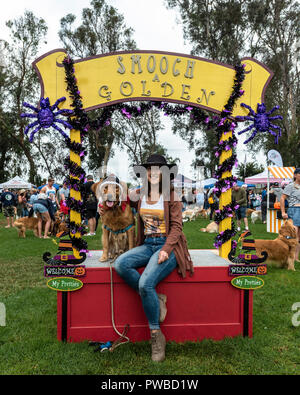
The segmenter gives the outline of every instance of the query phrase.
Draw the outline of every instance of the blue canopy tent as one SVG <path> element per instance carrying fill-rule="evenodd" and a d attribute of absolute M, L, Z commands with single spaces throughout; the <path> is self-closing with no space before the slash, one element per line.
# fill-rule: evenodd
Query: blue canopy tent
<path fill-rule="evenodd" d="M 60 186 L 60 184 L 58 184 L 54 183 L 53 186 L 58 190 Z M 37 189 L 40 190 L 48 184 L 44 184 L 44 185 L 38 187 Z"/>
<path fill-rule="evenodd" d="M 253 187 L 252 188 L 256 186 L 253 184 L 246 184 L 245 182 L 238 180 L 237 183 L 238 186 L 241 186 L 245 184 L 247 185 L 247 189 L 249 187 Z M 208 189 L 212 188 L 215 184 L 215 181 L 214 183 L 207 185 L 204 186 L 204 189 Z"/>

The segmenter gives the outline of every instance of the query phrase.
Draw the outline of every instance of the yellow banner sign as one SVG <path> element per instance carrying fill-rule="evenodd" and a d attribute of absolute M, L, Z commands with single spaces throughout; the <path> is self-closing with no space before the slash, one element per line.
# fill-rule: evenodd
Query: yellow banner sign
<path fill-rule="evenodd" d="M 74 62 L 75 73 L 82 98 L 83 108 L 87 111 L 121 102 L 154 100 L 184 104 L 203 108 L 216 113 L 221 112 L 231 93 L 234 81 L 235 71 L 232 66 L 193 56 L 155 51 L 134 51 L 129 52 L 120 52 L 81 59 Z M 42 90 L 41 97 L 49 97 L 50 103 L 54 103 L 58 98 L 65 96 L 67 99 L 60 108 L 70 108 L 70 100 L 66 91 L 65 72 L 62 62 L 66 54 L 66 50 L 55 50 L 41 56 L 33 64 L 40 78 Z M 251 58 L 244 58 L 241 62 L 246 65 L 246 77 L 243 83 L 244 94 L 238 101 L 233 112 L 233 116 L 244 115 L 249 111 L 239 106 L 243 102 L 254 108 L 264 100 L 264 92 L 273 74 L 266 66 Z"/>

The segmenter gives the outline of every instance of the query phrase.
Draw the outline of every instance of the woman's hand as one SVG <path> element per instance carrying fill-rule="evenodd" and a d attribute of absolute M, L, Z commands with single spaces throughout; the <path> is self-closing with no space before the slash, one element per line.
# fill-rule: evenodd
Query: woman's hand
<path fill-rule="evenodd" d="M 165 261 L 169 258 L 168 253 L 165 253 L 167 252 L 161 250 L 159 253 L 158 260 L 158 264 L 159 264 Z"/>
<path fill-rule="evenodd" d="M 288 219 L 288 214 L 287 213 L 283 213 L 282 216 L 283 219 Z"/>
<path fill-rule="evenodd" d="M 100 216 L 104 216 L 103 215 L 105 211 L 103 207 L 99 207 L 98 210 L 98 211 L 100 215 Z"/>

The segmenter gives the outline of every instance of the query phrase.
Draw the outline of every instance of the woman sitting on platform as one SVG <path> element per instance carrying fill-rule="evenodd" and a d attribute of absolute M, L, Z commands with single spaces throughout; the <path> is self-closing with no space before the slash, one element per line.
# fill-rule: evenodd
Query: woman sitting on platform
<path fill-rule="evenodd" d="M 168 164 L 164 157 L 157 154 L 152 154 L 144 165 L 134 167 L 135 173 L 143 179 L 143 186 L 138 192 L 134 192 L 130 195 L 131 203 L 137 210 L 138 215 L 137 222 L 138 228 L 137 247 L 130 250 L 119 256 L 114 263 L 117 273 L 133 288 L 140 294 L 144 311 L 147 317 L 151 334 L 152 354 L 152 360 L 158 362 L 164 360 L 166 340 L 160 329 L 160 323 L 164 320 L 166 313 L 166 296 L 156 294 L 155 286 L 165 278 L 178 266 L 179 273 L 185 278 L 187 270 L 193 273 L 193 264 L 187 246 L 187 242 L 182 230 L 182 203 L 171 186 L 170 180 L 176 176 L 178 170 L 176 165 Z M 145 267 L 143 273 L 139 275 L 138 268 Z"/>

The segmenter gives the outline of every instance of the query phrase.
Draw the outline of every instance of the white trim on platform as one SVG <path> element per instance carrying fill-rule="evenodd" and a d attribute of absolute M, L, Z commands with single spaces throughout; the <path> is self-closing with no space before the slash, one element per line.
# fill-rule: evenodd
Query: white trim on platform
<path fill-rule="evenodd" d="M 219 256 L 218 254 L 218 250 L 191 249 L 189 250 L 192 260 L 195 267 L 211 267 L 224 266 L 228 266 L 231 262 L 226 259 Z M 102 268 L 109 268 L 110 261 L 100 262 L 99 259 L 102 256 L 103 250 L 91 250 L 87 255 L 87 257 L 83 264 L 87 267 Z"/>

